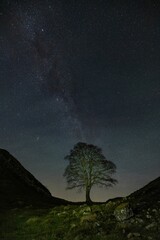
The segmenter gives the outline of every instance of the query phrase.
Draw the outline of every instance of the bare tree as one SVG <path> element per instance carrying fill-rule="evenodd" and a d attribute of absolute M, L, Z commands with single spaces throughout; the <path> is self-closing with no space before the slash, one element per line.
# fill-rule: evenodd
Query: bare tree
<path fill-rule="evenodd" d="M 112 186 L 117 183 L 117 180 L 112 178 L 111 176 L 116 172 L 116 166 L 113 162 L 106 160 L 105 156 L 102 154 L 102 150 L 98 147 L 91 144 L 89 144 L 78 142 L 70 152 L 71 153 L 64 158 L 69 161 L 69 165 L 66 168 L 64 174 L 64 178 L 65 176 L 68 184 L 68 185 L 67 189 L 71 189 L 76 188 L 80 189 L 85 189 L 86 197 L 86 203 L 88 204 L 92 203 L 90 196 L 90 192 L 92 187 L 95 185 L 107 187 L 107 188 Z"/>

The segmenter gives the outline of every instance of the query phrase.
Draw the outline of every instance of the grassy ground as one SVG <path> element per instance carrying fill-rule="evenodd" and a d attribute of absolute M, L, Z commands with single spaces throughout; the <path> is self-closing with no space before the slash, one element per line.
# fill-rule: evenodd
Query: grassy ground
<path fill-rule="evenodd" d="M 14 209 L 8 212 L 1 213 L 0 220 L 0 239 L 3 240 L 51 240 L 74 239 L 78 240 L 85 239 L 97 239 L 95 240 L 104 239 L 118 239 L 115 234 L 111 234 L 111 233 L 115 227 L 115 221 L 111 219 L 110 213 L 106 210 L 102 218 L 101 214 L 104 210 L 104 206 L 94 206 L 90 207 L 86 206 L 63 206 L 45 210 L 44 208 L 40 210 L 25 208 L 27 209 Z M 107 224 L 102 222 L 108 217 Z"/>
<path fill-rule="evenodd" d="M 29 208 L 17 209 L 13 209 L 7 212 L 0 212 L 0 240 L 124 240 L 128 239 L 128 234 L 131 235 L 130 239 L 158 240 L 160 234 L 158 225 L 155 224 L 159 220 L 159 210 L 154 211 L 151 210 L 147 217 L 146 216 L 147 212 L 143 212 L 142 216 L 135 216 L 129 220 L 121 222 L 117 222 L 113 214 L 115 208 L 118 203 L 109 203 L 105 204 L 89 206 L 84 205 L 76 206 L 75 205 L 55 207 L 51 209 L 35 209 Z M 139 236 L 132 236 L 133 233 L 139 234 Z M 151 225 L 148 229 L 145 227 Z M 153 215 L 155 216 L 153 220 Z"/>

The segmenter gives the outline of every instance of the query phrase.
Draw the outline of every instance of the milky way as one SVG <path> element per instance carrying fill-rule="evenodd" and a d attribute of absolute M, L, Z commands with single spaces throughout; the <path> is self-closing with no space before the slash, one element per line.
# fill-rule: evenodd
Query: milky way
<path fill-rule="evenodd" d="M 115 3 L 111 1 L 43 1 L 18 1 L 2 1 L 0 16 L 1 40 L 0 105 L 0 147 L 6 149 L 20 160 L 22 164 L 50 189 L 53 195 L 69 199 L 83 199 L 83 195 L 65 191 L 65 183 L 62 175 L 66 165 L 64 157 L 78 140 L 99 145 L 108 159 L 113 161 L 117 166 L 117 177 L 120 183 L 114 189 L 107 191 L 99 191 L 95 189 L 92 193 L 94 199 L 104 200 L 109 197 L 127 194 L 151 180 L 159 174 L 160 166 L 159 162 L 160 148 L 160 114 L 159 110 L 160 98 L 160 72 L 159 68 L 160 58 L 160 37 L 159 16 L 160 4 L 156 1 L 146 1 L 127 3 Z"/>
<path fill-rule="evenodd" d="M 70 134 L 77 134 L 80 139 L 82 136 L 81 124 L 76 113 L 76 107 L 72 98 L 71 93 L 72 89 L 71 88 L 72 80 L 69 71 L 65 62 L 65 43 L 63 39 L 63 35 L 67 35 L 67 31 L 64 30 L 64 25 L 60 5 L 56 4 L 52 6 L 48 3 L 49 5 L 40 4 L 38 7 L 32 3 L 30 4 L 18 4 L 14 3 L 8 15 L 9 20 L 8 27 L 8 34 L 12 36 L 9 43 L 11 49 L 7 51 L 12 55 L 14 62 L 16 72 L 19 66 L 19 79 L 15 76 L 16 79 L 8 80 L 9 82 L 14 81 L 13 86 L 15 93 L 13 94 L 21 96 L 17 100 L 19 106 L 19 101 L 31 101 L 34 106 L 29 106 L 26 108 L 25 113 L 23 108 L 22 111 L 32 121 L 32 110 L 39 112 L 38 119 L 34 119 L 36 123 L 46 121 L 47 115 L 49 115 L 50 120 L 55 121 L 55 113 L 57 118 L 56 124 L 59 124 L 59 130 L 68 128 Z M 22 113 L 18 111 L 17 116 L 19 117 Z M 24 62 L 23 68 L 21 71 L 22 61 Z"/>

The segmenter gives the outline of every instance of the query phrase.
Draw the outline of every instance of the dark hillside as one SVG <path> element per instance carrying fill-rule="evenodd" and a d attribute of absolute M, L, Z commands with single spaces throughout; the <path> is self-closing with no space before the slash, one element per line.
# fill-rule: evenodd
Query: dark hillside
<path fill-rule="evenodd" d="M 133 202 L 133 204 L 136 204 L 138 208 L 147 208 L 152 206 L 152 209 L 155 206 L 157 206 L 157 202 L 160 201 L 160 177 L 157 178 L 146 185 L 140 189 L 136 191 L 130 195 L 128 197 L 129 201 Z"/>
<path fill-rule="evenodd" d="M 51 194 L 48 189 L 47 189 L 28 171 L 22 166 L 18 160 L 17 160 L 8 152 L 6 150 L 0 149 L 0 204 L 1 208 L 6 208 L 13 207 L 30 205 L 37 206 L 44 206 L 50 204 L 58 204 L 65 203 L 66 201 L 56 198 L 52 197 Z"/>

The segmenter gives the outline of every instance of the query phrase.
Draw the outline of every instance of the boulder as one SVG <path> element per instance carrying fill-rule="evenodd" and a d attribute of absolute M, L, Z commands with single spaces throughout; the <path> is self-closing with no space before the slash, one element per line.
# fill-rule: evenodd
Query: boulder
<path fill-rule="evenodd" d="M 122 204 L 118 205 L 114 211 L 114 215 L 117 220 L 119 221 L 123 221 L 128 219 L 134 216 L 132 208 L 129 206 L 129 203 L 120 203 Z"/>
<path fill-rule="evenodd" d="M 138 238 L 141 237 L 140 233 L 129 233 L 127 236 L 128 239 Z"/>
<path fill-rule="evenodd" d="M 145 228 L 148 230 L 151 230 L 149 229 L 153 228 L 157 227 L 157 224 L 154 222 L 152 222 L 152 223 L 146 226 Z"/>
<path fill-rule="evenodd" d="M 81 224 L 85 222 L 95 222 L 97 217 L 98 216 L 94 213 L 95 214 L 90 214 L 82 216 L 80 220 Z"/>

